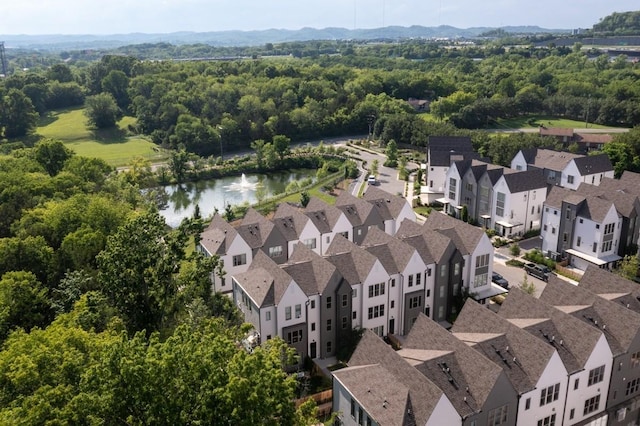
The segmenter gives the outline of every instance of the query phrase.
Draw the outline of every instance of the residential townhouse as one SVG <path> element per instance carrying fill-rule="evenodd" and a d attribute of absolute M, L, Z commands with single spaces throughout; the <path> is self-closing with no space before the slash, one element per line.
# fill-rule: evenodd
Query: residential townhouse
<path fill-rule="evenodd" d="M 416 248 L 427 269 L 426 278 L 424 313 L 435 321 L 445 326 L 451 326 L 447 321 L 452 315 L 455 308 L 454 288 L 462 289 L 462 274 L 454 274 L 457 265 L 462 264 L 463 258 L 461 253 L 450 238 L 439 232 L 425 227 L 409 220 L 404 220 L 395 236 L 401 240 Z"/>
<path fill-rule="evenodd" d="M 457 219 L 441 213 L 433 213 L 428 217 L 423 226 L 428 229 L 434 230 L 450 238 L 463 257 L 463 262 L 459 265 L 455 263 L 453 273 L 454 279 L 450 280 L 453 296 L 457 296 L 459 291 L 465 291 L 477 300 L 483 300 L 497 294 L 491 283 L 491 279 L 493 268 L 493 262 L 494 248 L 489 238 L 483 230 Z M 461 275 L 460 288 L 456 287 L 455 277 L 460 273 Z"/>
<path fill-rule="evenodd" d="M 225 272 L 220 274 L 220 270 L 213 271 L 210 275 L 213 291 L 228 294 L 232 293 L 231 276 L 246 271 L 253 260 L 253 252 L 251 248 L 247 243 L 232 226 L 217 213 L 213 217 L 209 225 L 201 235 L 199 243 L 195 249 L 210 257 L 215 256 L 219 256 L 222 266 L 221 270 Z"/>
<path fill-rule="evenodd" d="M 361 244 L 364 239 L 369 228 L 375 226 L 383 230 L 385 229 L 384 221 L 378 209 L 374 208 L 372 204 L 361 198 L 357 198 L 346 191 L 340 194 L 336 199 L 335 206 L 343 212 L 351 224 L 352 228 L 352 241 L 357 244 Z"/>
<path fill-rule="evenodd" d="M 389 309 L 388 296 L 390 292 L 396 285 L 380 260 L 361 247 L 349 241 L 341 235 L 336 235 L 327 252 L 327 260 L 334 265 L 351 288 L 352 302 L 351 323 L 353 328 L 366 328 L 371 330 L 380 337 L 388 335 L 389 325 Z"/>
<path fill-rule="evenodd" d="M 452 163 L 456 161 L 475 159 L 480 159 L 479 153 L 474 152 L 470 137 L 440 136 L 430 136 L 428 141 L 426 163 L 426 172 L 425 176 L 426 188 L 422 192 L 427 194 L 429 203 L 442 199 L 445 191 L 445 180 L 446 174 Z"/>
<path fill-rule="evenodd" d="M 332 411 L 338 413 L 337 423 L 345 426 L 368 425 L 387 425 L 450 426 L 462 425 L 462 420 L 455 407 L 442 390 L 407 362 L 395 351 L 372 332 L 367 330 L 364 334 L 348 363 L 348 367 L 333 372 L 333 404 Z"/>
<path fill-rule="evenodd" d="M 384 222 L 384 231 L 390 235 L 395 235 L 397 229 L 404 219 L 408 219 L 412 221 L 416 221 L 416 215 L 411 205 L 407 202 L 406 198 L 391 194 L 381 189 L 374 186 L 368 186 L 366 191 L 363 195 L 364 200 L 368 201 L 378 211 Z"/>
<path fill-rule="evenodd" d="M 494 227 L 500 235 L 509 237 L 523 234 L 529 231 L 540 228 L 542 206 L 546 198 L 546 183 L 542 171 L 536 169 L 511 173 L 503 173 L 494 186 L 495 202 L 492 206 L 491 217 L 495 218 Z"/>
<path fill-rule="evenodd" d="M 541 235 L 543 252 L 553 258 L 568 258 L 571 265 L 583 270 L 590 264 L 602 267 L 609 267 L 620 259 L 619 248 L 622 225 L 622 217 L 618 212 L 613 202 L 603 198 L 595 196 L 583 195 L 565 188 L 553 187 L 547 196 L 543 209 Z"/>
<path fill-rule="evenodd" d="M 315 225 L 320 235 L 319 245 L 321 254 L 325 254 L 335 235 L 340 234 L 344 236 L 347 240 L 353 241 L 353 227 L 343 211 L 332 205 L 330 205 L 316 197 L 312 197 L 303 211 Z"/>
<path fill-rule="evenodd" d="M 263 216 L 253 208 L 249 208 L 242 221 L 236 228 L 237 232 L 246 242 L 251 247 L 254 259 L 260 250 L 265 253 L 277 263 L 283 263 L 289 258 L 288 244 L 287 240 L 274 223 Z"/>
<path fill-rule="evenodd" d="M 300 242 L 317 253 L 321 255 L 320 240 L 321 236 L 318 229 L 311 219 L 300 211 L 297 207 L 287 203 L 281 203 L 278 206 L 271 221 L 280 232 L 287 242 L 287 248 L 286 253 L 293 253 L 294 247 Z"/>
<path fill-rule="evenodd" d="M 558 412 L 557 422 L 564 425 L 585 424 L 593 419 L 599 425 L 606 420 L 605 406 L 613 363 L 611 349 L 603 331 L 592 328 L 577 318 L 527 294 L 517 288 L 512 288 L 499 310 L 498 315 L 526 332 L 544 344 L 556 350 L 564 366 L 566 374 L 557 376 L 556 380 L 566 392 L 566 402 Z M 548 388 L 538 388 L 531 401 L 532 407 L 543 407 L 542 396 L 548 396 Z M 525 402 L 525 409 L 522 413 L 526 416 L 527 411 Z"/>
<path fill-rule="evenodd" d="M 592 265 L 589 265 L 585 271 L 579 282 L 579 286 L 608 300 L 619 303 L 626 308 L 640 314 L 640 285 L 619 275 Z"/>
<path fill-rule="evenodd" d="M 517 396 L 517 405 L 511 412 L 516 424 L 524 426 L 535 426 L 539 424 L 571 424 L 563 422 L 567 391 L 567 370 L 556 348 L 546 342 L 539 339 L 475 302 L 468 299 L 458 317 L 451 331 L 455 337 L 488 358 L 503 369 L 511 383 Z"/>
<path fill-rule="evenodd" d="M 368 233 L 361 246 L 367 251 L 378 258 L 391 278 L 391 284 L 388 290 L 388 306 L 387 313 L 389 318 L 387 329 L 387 333 L 404 335 L 408 332 L 420 313 L 424 312 L 425 296 L 425 289 L 429 288 L 429 294 L 433 292 L 434 277 L 418 252 L 416 248 L 374 227 Z M 372 316 L 371 308 L 367 311 L 363 311 L 363 315 L 367 313 L 368 317 Z"/>
<path fill-rule="evenodd" d="M 613 367 L 611 371 L 608 398 L 604 397 L 604 381 L 599 389 L 601 394 L 601 405 L 606 399 L 606 408 L 609 418 L 609 425 L 615 425 L 632 424 L 640 420 L 640 406 L 638 402 L 640 395 L 640 315 L 619 303 L 605 299 L 579 286 L 575 286 L 557 278 L 551 277 L 540 298 L 575 317 L 604 334 L 613 354 Z M 605 369 L 604 375 L 605 379 L 609 372 Z"/>
<path fill-rule="evenodd" d="M 402 349 L 397 352 L 411 365 L 440 388 L 455 407 L 464 425 L 516 425 L 517 402 L 516 391 L 503 368 L 479 352 L 474 350 L 436 323 L 424 315 L 420 315 L 408 335 Z"/>
<path fill-rule="evenodd" d="M 542 136 L 551 136 L 556 138 L 566 150 L 571 144 L 576 144 L 578 148 L 578 153 L 585 154 L 592 151 L 602 150 L 605 144 L 609 143 L 612 139 L 611 134 L 604 134 L 582 133 L 578 132 L 574 133 L 573 129 L 553 128 L 549 128 L 541 126 L 538 133 Z"/>
<path fill-rule="evenodd" d="M 582 182 L 598 185 L 604 177 L 614 177 L 613 167 L 607 155 L 603 154 L 588 156 L 539 148 L 527 148 L 519 151 L 512 160 L 510 168 L 518 170 L 528 170 L 532 168 L 543 170 L 547 183 L 552 186 L 556 185 L 575 190 Z"/>

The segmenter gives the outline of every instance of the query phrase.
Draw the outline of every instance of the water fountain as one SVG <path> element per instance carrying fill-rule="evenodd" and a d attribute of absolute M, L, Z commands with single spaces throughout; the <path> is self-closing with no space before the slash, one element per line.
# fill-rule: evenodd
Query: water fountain
<path fill-rule="evenodd" d="M 254 190 L 259 186 L 259 182 L 252 182 L 247 179 L 245 174 L 243 172 L 241 178 L 239 182 L 234 182 L 228 185 L 223 186 L 227 192 L 236 191 L 244 192 Z"/>

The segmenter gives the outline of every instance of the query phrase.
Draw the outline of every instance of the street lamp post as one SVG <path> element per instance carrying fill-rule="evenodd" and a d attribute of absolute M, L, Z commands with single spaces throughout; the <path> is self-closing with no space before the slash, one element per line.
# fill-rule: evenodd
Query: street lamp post
<path fill-rule="evenodd" d="M 373 114 L 371 114 L 367 116 L 368 127 L 369 131 L 368 135 L 370 140 L 372 135 L 372 129 L 374 121 L 375 123 L 376 116 Z"/>

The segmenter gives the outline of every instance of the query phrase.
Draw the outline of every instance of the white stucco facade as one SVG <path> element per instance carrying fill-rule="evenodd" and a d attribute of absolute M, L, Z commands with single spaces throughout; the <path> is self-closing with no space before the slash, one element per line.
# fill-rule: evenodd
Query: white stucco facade
<path fill-rule="evenodd" d="M 542 209 L 546 196 L 546 188 L 538 188 L 520 192 L 512 193 L 509 188 L 504 176 L 501 176 L 494 186 L 495 197 L 492 210 L 492 215 L 495 219 L 495 227 L 502 235 L 507 236 L 521 234 L 530 230 L 539 228 L 541 219 Z"/>

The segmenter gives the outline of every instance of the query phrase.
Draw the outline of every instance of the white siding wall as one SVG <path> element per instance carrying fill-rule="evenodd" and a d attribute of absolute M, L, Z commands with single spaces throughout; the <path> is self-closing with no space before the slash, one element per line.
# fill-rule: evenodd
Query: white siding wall
<path fill-rule="evenodd" d="M 278 336 L 277 327 L 277 312 L 275 306 L 270 306 L 268 307 L 264 307 L 260 309 L 260 329 L 256 331 L 260 332 L 261 342 L 264 343 L 267 339 L 268 336 L 274 337 Z M 268 315 L 270 315 L 270 320 L 266 320 Z"/>
<path fill-rule="evenodd" d="M 567 387 L 567 371 L 557 352 L 554 352 L 547 365 L 537 382 L 534 390 L 527 393 L 523 394 L 519 401 L 518 413 L 518 426 L 537 426 L 538 421 L 556 413 L 556 425 L 562 424 L 562 415 L 565 403 Z M 545 404 L 541 406 L 540 401 L 542 392 L 550 387 L 554 386 L 560 384 L 558 396 L 557 400 Z M 528 411 L 526 408 L 527 401 L 530 397 L 530 405 Z"/>
<path fill-rule="evenodd" d="M 321 342 L 320 331 L 321 327 L 320 320 L 320 295 L 313 295 L 308 298 L 309 304 L 307 307 L 307 327 L 308 339 L 307 341 L 310 346 L 312 341 Z M 311 331 L 311 324 L 315 322 L 315 331 Z M 311 305 L 311 301 L 313 301 L 315 307 L 312 310 Z M 308 348 L 308 353 L 311 353 L 310 348 Z M 305 310 L 305 305 L 303 305 L 302 309 Z M 318 350 L 318 354 L 321 352 Z"/>
<path fill-rule="evenodd" d="M 589 219 L 581 217 L 576 217 L 575 231 L 572 243 L 572 247 L 576 250 L 594 257 L 600 257 L 616 253 L 619 243 L 620 238 L 621 220 L 613 206 L 612 206 L 601 224 Z M 602 251 L 603 247 L 603 239 L 605 226 L 611 223 L 615 223 L 613 242 L 611 249 L 605 252 Z M 595 252 L 593 249 L 593 243 L 597 244 Z M 580 244 L 578 247 L 578 238 L 580 238 Z"/>
<path fill-rule="evenodd" d="M 428 169 L 427 182 L 428 188 L 429 186 L 429 191 L 434 192 L 444 193 L 445 185 L 445 178 L 448 171 L 450 167 L 441 167 L 437 166 L 433 167 L 430 166 Z M 433 185 L 430 184 L 433 183 Z"/>
<path fill-rule="evenodd" d="M 571 425 L 579 422 L 600 412 L 604 411 L 608 395 L 613 357 L 609 346 L 604 335 L 601 336 L 592 353 L 587 361 L 583 370 L 575 374 L 570 377 L 564 421 L 564 425 Z M 603 381 L 588 387 L 589 372 L 593 369 L 605 364 L 605 369 Z M 598 410 L 591 413 L 586 416 L 583 416 L 585 401 L 599 394 L 600 394 L 600 405 Z M 570 415 L 572 408 L 574 411 L 574 418 L 570 420 Z M 575 381 L 578 380 L 578 386 L 575 390 Z"/>
<path fill-rule="evenodd" d="M 425 299 L 424 308 L 429 307 L 429 316 L 432 320 L 434 316 L 434 312 L 435 288 L 435 284 L 436 264 L 425 265 L 424 277 L 425 275 Z M 428 272 L 430 269 L 430 273 Z"/>
<path fill-rule="evenodd" d="M 282 329 L 286 327 L 306 322 L 305 307 L 305 303 L 308 299 L 306 295 L 298 285 L 292 280 L 276 308 L 277 312 L 277 317 L 278 335 L 282 337 Z M 285 311 L 286 307 L 291 307 L 291 320 L 286 320 Z M 301 314 L 299 318 L 296 318 L 295 311 L 295 305 L 301 305 Z"/>
<path fill-rule="evenodd" d="M 242 237 L 238 236 L 230 243 L 229 252 L 219 258 L 224 262 L 225 280 L 224 285 L 222 285 L 221 278 L 214 274 L 212 274 L 214 291 L 226 293 L 232 291 L 232 287 L 231 276 L 247 271 L 253 259 L 252 256 L 252 250 Z M 233 256 L 244 254 L 246 255 L 246 263 L 242 265 L 233 266 Z"/>
<path fill-rule="evenodd" d="M 452 165 L 446 174 L 444 181 L 444 196 L 452 206 L 457 206 L 461 204 L 460 200 L 462 183 L 463 185 L 462 179 L 456 166 Z M 450 179 L 455 179 L 456 183 L 455 194 L 455 198 L 450 198 Z"/>
<path fill-rule="evenodd" d="M 381 326 L 384 326 L 384 334 L 387 333 L 389 297 L 390 291 L 390 276 L 380 262 L 376 261 L 365 281 L 362 284 L 362 289 L 361 293 L 362 301 L 362 310 L 356 314 L 361 320 L 361 327 L 371 329 Z M 384 304 L 385 308 L 385 314 L 376 318 L 368 319 L 368 308 L 379 306 Z M 385 285 L 385 293 L 371 298 L 369 296 L 369 286 L 381 283 Z M 399 278 L 396 277 L 396 290 L 400 285 Z"/>
<path fill-rule="evenodd" d="M 465 267 L 463 268 L 465 285 L 472 292 L 480 292 L 491 287 L 491 278 L 493 270 L 494 252 L 494 248 L 489 238 L 484 234 L 476 247 L 469 260 L 465 262 Z M 474 287 L 475 274 L 477 263 L 477 257 L 485 254 L 489 254 L 489 261 L 488 266 L 487 281 L 485 285 L 477 287 Z"/>
<path fill-rule="evenodd" d="M 449 399 L 443 394 L 433 411 L 425 426 L 436 426 L 449 425 L 453 426 L 462 425 L 462 420 Z"/>
<path fill-rule="evenodd" d="M 323 238 L 321 245 L 322 254 L 326 254 L 326 252 L 332 241 L 335 235 L 346 232 L 348 236 L 347 238 L 349 241 L 353 241 L 353 228 L 347 217 L 343 214 L 341 214 L 333 229 L 330 233 L 323 234 L 322 238 Z M 329 236 L 329 241 L 327 242 L 326 236 Z"/>
<path fill-rule="evenodd" d="M 393 232 L 391 235 L 395 235 L 396 232 L 403 220 L 406 219 L 410 220 L 416 223 L 417 217 L 415 212 L 408 202 L 406 202 L 397 218 L 395 218 L 395 222 Z"/>
<path fill-rule="evenodd" d="M 308 239 L 315 239 L 316 244 L 313 250 L 315 253 L 321 255 L 320 237 L 321 237 L 320 233 L 311 220 L 308 220 L 305 226 L 300 234 L 300 242 L 303 243 Z M 292 253 L 292 251 L 289 251 L 289 257 Z"/>
<path fill-rule="evenodd" d="M 561 212 L 557 209 L 545 206 L 543 209 L 542 216 L 541 232 L 542 244 L 541 250 L 545 255 L 549 251 L 556 251 L 558 245 L 559 223 L 560 225 Z M 546 224 L 546 230 L 544 229 Z"/>
<path fill-rule="evenodd" d="M 523 171 L 527 170 L 527 163 L 521 150 L 516 155 L 512 160 L 511 163 L 510 168 L 516 170 L 523 170 Z"/>

